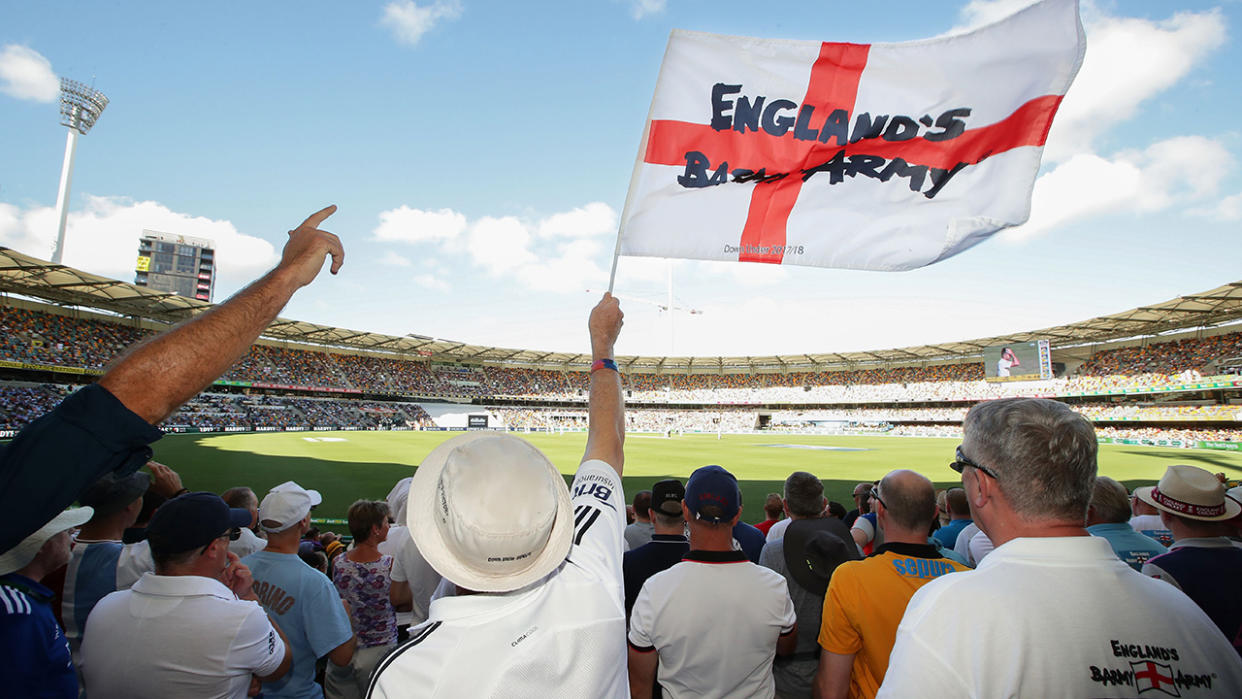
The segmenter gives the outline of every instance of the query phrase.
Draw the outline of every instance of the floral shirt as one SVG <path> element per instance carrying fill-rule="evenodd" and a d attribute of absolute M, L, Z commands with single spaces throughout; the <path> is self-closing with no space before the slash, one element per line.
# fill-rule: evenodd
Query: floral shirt
<path fill-rule="evenodd" d="M 395 613 L 389 598 L 393 557 L 385 554 L 377 561 L 362 563 L 352 561 L 342 554 L 334 562 L 333 580 L 342 597 L 350 606 L 351 620 L 360 648 L 392 644 L 397 641 L 397 629 Z"/>

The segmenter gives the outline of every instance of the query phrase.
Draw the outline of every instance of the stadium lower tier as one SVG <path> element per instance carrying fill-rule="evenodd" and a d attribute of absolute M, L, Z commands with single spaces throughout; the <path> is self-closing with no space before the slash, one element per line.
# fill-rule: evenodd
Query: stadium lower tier
<path fill-rule="evenodd" d="M 212 432 L 302 430 L 450 429 L 485 428 L 521 431 L 573 431 L 586 429 L 587 411 L 581 407 L 508 407 L 436 402 L 393 401 L 214 392 L 201 394 L 188 402 L 160 426 L 167 431 Z M 630 406 L 626 414 L 628 431 L 660 433 L 714 432 L 735 433 L 755 432 L 868 433 L 900 436 L 959 437 L 967 407 L 838 407 L 818 409 L 767 409 L 711 406 L 694 409 L 670 409 Z M 1194 446 L 1204 443 L 1237 443 L 1242 447 L 1242 406 L 1234 404 L 1117 404 L 1086 402 L 1071 406 L 1093 422 L 1101 439 Z M 60 402 L 75 387 L 61 384 L 0 383 L 0 437 L 7 437 Z"/>

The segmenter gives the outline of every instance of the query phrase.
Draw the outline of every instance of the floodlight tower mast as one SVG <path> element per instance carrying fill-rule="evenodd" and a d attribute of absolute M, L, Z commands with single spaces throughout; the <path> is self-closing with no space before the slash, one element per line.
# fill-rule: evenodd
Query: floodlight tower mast
<path fill-rule="evenodd" d="M 67 217 L 68 203 L 78 133 L 85 136 L 94 125 L 109 101 L 103 93 L 82 83 L 61 77 L 61 99 L 60 104 L 61 124 L 69 128 L 57 199 L 58 229 L 56 244 L 52 256 L 52 262 L 58 264 L 62 262 Z"/>

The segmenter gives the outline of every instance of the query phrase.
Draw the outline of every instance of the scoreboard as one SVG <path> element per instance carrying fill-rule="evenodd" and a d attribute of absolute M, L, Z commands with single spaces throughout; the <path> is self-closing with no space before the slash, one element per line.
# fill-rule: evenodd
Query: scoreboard
<path fill-rule="evenodd" d="M 139 241 L 139 249 L 135 269 L 135 285 L 210 302 L 214 291 L 215 270 L 213 241 L 184 235 L 176 235 L 145 229 Z"/>
<path fill-rule="evenodd" d="M 986 381 L 1026 381 L 1048 379 L 1053 377 L 1050 342 L 1046 339 L 1033 342 L 1025 342 L 989 347 L 983 350 Z"/>

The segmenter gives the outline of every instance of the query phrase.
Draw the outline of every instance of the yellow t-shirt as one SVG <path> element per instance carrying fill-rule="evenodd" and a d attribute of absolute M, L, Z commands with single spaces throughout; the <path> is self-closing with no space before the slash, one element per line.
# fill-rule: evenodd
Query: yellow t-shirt
<path fill-rule="evenodd" d="M 969 570 L 969 568 L 949 559 L 938 557 L 935 547 L 896 543 L 884 545 L 882 552 L 863 560 L 843 563 L 833 571 L 825 597 L 818 642 L 824 650 L 841 655 L 854 654 L 849 696 L 853 698 L 874 697 L 884 678 L 897 629 L 909 600 L 917 589 L 943 574 Z"/>

